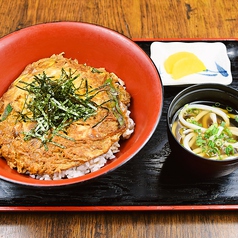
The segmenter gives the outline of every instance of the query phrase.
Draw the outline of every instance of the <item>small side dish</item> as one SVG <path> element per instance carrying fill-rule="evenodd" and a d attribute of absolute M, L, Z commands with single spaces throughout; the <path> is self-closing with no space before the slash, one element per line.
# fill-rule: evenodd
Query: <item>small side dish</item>
<path fill-rule="evenodd" d="M 119 139 L 128 139 L 134 130 L 134 122 L 130 117 L 130 112 L 128 108 L 130 104 L 130 95 L 126 90 L 124 82 L 113 73 L 109 73 L 103 68 L 95 68 L 64 57 L 62 53 L 46 58 L 41 59 L 27 66 L 20 76 L 15 80 L 0 100 L 0 112 L 1 116 L 0 127 L 0 154 L 12 169 L 17 169 L 18 173 L 28 174 L 33 178 L 46 180 L 72 178 L 97 170 L 106 164 L 108 159 L 115 158 L 114 153 L 119 152 Z"/>
<path fill-rule="evenodd" d="M 226 47 L 223 43 L 219 42 L 153 42 L 151 45 L 151 58 L 156 66 L 160 74 L 164 86 L 175 85 L 180 85 L 204 83 L 217 83 L 227 85 L 232 82 L 231 68 L 230 61 L 228 56 Z"/>
<path fill-rule="evenodd" d="M 230 174 L 238 168 L 238 124 L 237 120 L 238 110 L 238 95 L 237 90 L 228 86 L 217 84 L 198 84 L 186 88 L 179 92 L 174 98 L 170 104 L 167 115 L 167 125 L 168 139 L 172 153 L 174 153 L 175 159 L 179 161 L 179 165 L 191 176 L 201 179 L 215 178 L 224 176 Z"/>
<path fill-rule="evenodd" d="M 199 104 L 194 103 L 185 105 L 177 114 L 172 126 L 172 131 L 174 135 L 180 144 L 193 153 L 202 157 L 215 160 L 222 160 L 236 158 L 238 155 L 238 129 L 237 125 L 238 117 L 237 112 L 232 108 L 228 106 L 222 105 L 219 103 L 211 103 L 207 105 L 199 103 Z"/>

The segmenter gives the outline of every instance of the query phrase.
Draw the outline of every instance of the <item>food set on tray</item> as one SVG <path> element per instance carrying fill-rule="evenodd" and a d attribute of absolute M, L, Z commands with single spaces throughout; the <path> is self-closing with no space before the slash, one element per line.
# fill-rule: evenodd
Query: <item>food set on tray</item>
<path fill-rule="evenodd" d="M 70 206 L 75 203 L 75 207 L 87 206 L 136 207 L 146 207 L 185 205 L 225 205 L 198 193 L 201 199 L 196 199 L 195 190 L 199 187 L 202 191 L 210 181 L 215 181 L 212 190 L 223 181 L 227 181 L 235 175 L 238 165 L 238 95 L 234 86 L 234 51 L 228 52 L 226 41 L 199 41 L 139 40 L 135 42 L 109 29 L 85 23 L 67 22 L 41 24 L 26 28 L 3 37 L 0 41 L 1 86 L 0 113 L 0 153 L 2 157 L 0 161 L 0 176 L 1 180 L 0 205 L 10 201 L 11 206 L 27 206 L 31 204 L 52 206 L 54 202 L 61 200 L 60 206 Z M 16 203 L 16 197 L 25 191 L 25 203 Z M 42 197 L 42 201 L 36 202 L 29 194 L 36 197 Z M 186 204 L 184 199 L 187 192 L 191 194 Z M 232 40 L 229 50 L 237 47 Z M 173 196 L 170 191 L 174 186 L 176 191 Z M 55 195 L 55 200 L 48 199 Z M 203 202 L 208 198 L 211 202 Z"/>

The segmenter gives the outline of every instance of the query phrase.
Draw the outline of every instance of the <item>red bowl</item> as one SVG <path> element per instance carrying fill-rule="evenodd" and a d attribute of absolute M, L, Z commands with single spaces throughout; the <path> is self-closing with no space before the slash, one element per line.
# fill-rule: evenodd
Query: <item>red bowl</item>
<path fill-rule="evenodd" d="M 88 180 L 111 171 L 125 163 L 135 155 L 146 143 L 152 135 L 160 119 L 163 101 L 163 90 L 160 78 L 154 65 L 150 59 L 143 50 L 132 41 L 126 37 L 112 30 L 91 24 L 75 22 L 58 22 L 35 25 L 12 33 L 0 39 L 0 63 L 1 67 L 0 76 L 0 96 L 7 90 L 9 86 L 19 75 L 27 65 L 42 58 L 65 52 L 65 57 L 75 59 L 82 63 L 95 67 L 104 67 L 108 71 L 113 72 L 125 82 L 126 86 L 132 97 L 132 101 L 130 109 L 132 117 L 136 124 L 134 132 L 130 139 L 124 142 L 120 148 L 120 152 L 116 154 L 116 159 L 99 170 L 77 178 L 48 181 L 37 180 L 18 173 L 14 170 L 9 168 L 4 159 L 0 159 L 0 178 L 12 182 L 20 184 L 36 186 L 56 186 L 67 185 Z"/>

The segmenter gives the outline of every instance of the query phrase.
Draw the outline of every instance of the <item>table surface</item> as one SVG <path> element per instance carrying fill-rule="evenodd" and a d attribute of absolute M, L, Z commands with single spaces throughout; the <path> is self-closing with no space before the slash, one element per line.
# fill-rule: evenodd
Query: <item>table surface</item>
<path fill-rule="evenodd" d="M 90 0 L 85 1 L 73 0 L 64 1 L 60 0 L 17 0 L 13 1 L 0 1 L 0 37 L 12 32 L 28 26 L 44 22 L 65 21 L 76 21 L 93 23 L 113 29 L 133 39 L 142 38 L 231 38 L 238 38 L 238 6 L 235 0 L 159 0 L 136 0 L 132 1 L 124 0 L 117 1 L 111 0 L 94 1 Z M 16 238 L 21 237 L 145 237 L 210 237 L 227 237 L 231 238 L 237 237 L 238 221 L 237 211 L 211 211 L 174 211 L 118 212 L 0 212 L 0 237 Z"/>

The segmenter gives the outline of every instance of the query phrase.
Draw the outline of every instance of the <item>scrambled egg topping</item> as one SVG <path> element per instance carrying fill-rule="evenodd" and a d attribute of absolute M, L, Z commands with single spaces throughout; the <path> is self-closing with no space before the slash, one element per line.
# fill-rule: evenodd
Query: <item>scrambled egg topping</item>
<path fill-rule="evenodd" d="M 26 173 L 42 175 L 46 174 L 50 175 L 82 164 L 107 152 L 114 143 L 119 140 L 128 127 L 128 121 L 127 108 L 130 102 L 130 95 L 126 90 L 121 80 L 113 73 L 109 73 L 103 68 L 95 68 L 79 63 L 75 60 L 65 58 L 62 53 L 61 54 L 42 59 L 27 66 L 20 76 L 15 80 L 0 100 L 0 112 L 1 116 L 0 127 L 0 155 L 5 158 L 9 166 L 16 169 L 20 173 Z"/>

